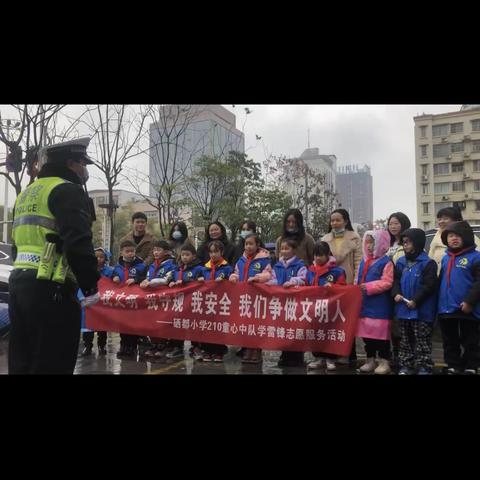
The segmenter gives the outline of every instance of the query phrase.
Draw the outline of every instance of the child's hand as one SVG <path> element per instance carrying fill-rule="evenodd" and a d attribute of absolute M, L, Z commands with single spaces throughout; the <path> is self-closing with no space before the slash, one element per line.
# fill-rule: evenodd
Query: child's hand
<path fill-rule="evenodd" d="M 468 314 L 472 312 L 473 311 L 473 307 L 469 304 L 465 302 L 462 302 L 460 306 L 462 312 Z"/>
<path fill-rule="evenodd" d="M 248 278 L 247 282 L 250 283 L 256 282 L 256 280 L 255 276 L 253 277 Z"/>
<path fill-rule="evenodd" d="M 114 276 L 116 277 L 113 277 L 112 281 L 117 284 L 121 283 L 120 282 L 120 277 L 118 276 Z"/>
<path fill-rule="evenodd" d="M 205 280 L 205 278 L 203 277 L 199 277 L 197 280 L 201 282 L 204 282 Z"/>
<path fill-rule="evenodd" d="M 331 287 L 332 285 L 332 283 L 328 282 L 327 282 L 323 285 L 326 287 Z"/>
<path fill-rule="evenodd" d="M 175 286 L 175 282 L 171 282 L 168 286 L 170 287 L 168 288 L 173 288 Z"/>
<path fill-rule="evenodd" d="M 399 294 L 398 294 L 394 297 L 394 301 L 397 303 L 399 303 L 403 301 L 403 296 Z"/>
<path fill-rule="evenodd" d="M 216 282 L 220 282 L 224 280 L 222 277 L 219 277 L 215 279 Z"/>
<path fill-rule="evenodd" d="M 416 307 L 416 303 L 412 300 L 411 300 L 406 303 L 406 304 L 409 309 L 415 309 Z"/>
<path fill-rule="evenodd" d="M 229 278 L 229 280 L 231 283 L 236 284 L 237 282 L 237 278 L 234 276 L 233 276 Z"/>
<path fill-rule="evenodd" d="M 140 287 L 142 288 L 146 288 L 148 287 L 150 282 L 148 282 L 150 281 L 146 279 L 144 280 L 140 283 Z"/>
<path fill-rule="evenodd" d="M 295 283 L 290 281 L 288 281 L 283 284 L 284 289 L 285 288 L 289 288 L 295 286 Z"/>
<path fill-rule="evenodd" d="M 126 281 L 126 285 L 129 286 L 135 283 L 135 280 L 133 279 L 129 279 Z"/>

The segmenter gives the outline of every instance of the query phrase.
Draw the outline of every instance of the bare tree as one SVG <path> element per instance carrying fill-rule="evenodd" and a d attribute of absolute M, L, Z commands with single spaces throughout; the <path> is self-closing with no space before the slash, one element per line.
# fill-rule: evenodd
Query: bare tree
<path fill-rule="evenodd" d="M 88 129 L 93 141 L 93 145 L 96 151 L 95 164 L 103 174 L 108 192 L 108 212 L 110 227 L 110 251 L 112 251 L 115 225 L 115 213 L 113 190 L 120 183 L 121 173 L 127 160 L 142 154 L 141 141 L 146 134 L 144 127 L 149 109 L 140 107 L 136 110 L 133 106 L 123 105 L 99 105 L 87 106 L 79 123 L 85 125 Z"/>
<path fill-rule="evenodd" d="M 57 138 L 56 130 L 58 113 L 67 105 L 61 104 L 55 104 L 23 105 L 11 104 L 16 111 L 16 115 L 18 119 L 13 128 L 6 128 L 0 113 L 0 141 L 6 145 L 10 152 L 5 162 L 9 171 L 0 173 L 6 177 L 15 190 L 17 195 L 22 191 L 22 183 L 26 175 L 30 177 L 29 183 L 33 182 L 36 176 L 35 154 L 41 147 L 52 143 L 52 139 Z"/>

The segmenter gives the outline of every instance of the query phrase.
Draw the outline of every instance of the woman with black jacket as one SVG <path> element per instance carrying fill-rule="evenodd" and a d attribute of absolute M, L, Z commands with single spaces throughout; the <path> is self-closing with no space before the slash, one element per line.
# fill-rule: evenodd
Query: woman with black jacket
<path fill-rule="evenodd" d="M 234 266 L 235 246 L 228 240 L 225 227 L 220 221 L 215 221 L 210 223 L 209 223 L 205 230 L 205 239 L 199 247 L 197 251 L 197 257 L 204 265 L 209 260 L 208 245 L 211 241 L 216 240 L 222 242 L 224 249 L 223 258 L 232 266 Z"/>

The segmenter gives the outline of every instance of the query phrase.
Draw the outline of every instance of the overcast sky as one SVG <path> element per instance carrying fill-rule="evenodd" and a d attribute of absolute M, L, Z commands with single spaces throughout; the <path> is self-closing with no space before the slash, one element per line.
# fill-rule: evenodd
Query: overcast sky
<path fill-rule="evenodd" d="M 416 225 L 414 121 L 413 117 L 424 112 L 433 114 L 458 110 L 462 105 L 234 105 L 223 105 L 237 116 L 237 129 L 244 131 L 246 153 L 260 163 L 271 154 L 292 157 L 299 156 L 307 146 L 307 132 L 310 128 L 310 146 L 319 148 L 321 154 L 335 154 L 339 166 L 351 164 L 368 165 L 372 168 L 373 184 L 374 212 L 375 219 L 384 218 L 394 211 L 404 211 Z M 90 189 L 103 187 L 93 167 L 91 173 Z M 139 169 L 147 169 L 147 159 L 137 159 Z M 0 201 L 3 205 L 4 180 L 0 176 Z M 12 111 L 0 104 L 1 113 L 4 118 Z M 123 188 L 131 189 L 128 183 L 123 182 Z M 245 115 L 246 106 L 252 113 Z M 261 136 L 262 140 L 256 140 L 256 135 Z M 0 158 L 4 157 L 3 151 Z"/>

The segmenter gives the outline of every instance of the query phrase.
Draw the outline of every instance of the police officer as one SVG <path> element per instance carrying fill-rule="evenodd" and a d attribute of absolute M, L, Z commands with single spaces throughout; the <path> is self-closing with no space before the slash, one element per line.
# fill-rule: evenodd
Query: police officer
<path fill-rule="evenodd" d="M 81 307 L 77 299 L 77 291 L 79 286 L 85 296 L 84 305 L 89 306 L 99 301 L 97 262 L 92 243 L 92 215 L 91 202 L 82 186 L 88 181 L 87 165 L 93 163 L 86 153 L 90 139 L 88 137 L 45 147 L 39 153 L 38 166 L 39 170 L 38 179 L 19 195 L 15 204 L 13 232 L 14 252 L 14 269 L 9 280 L 11 329 L 9 348 L 9 374 L 73 374 L 78 351 L 81 323 Z"/>

